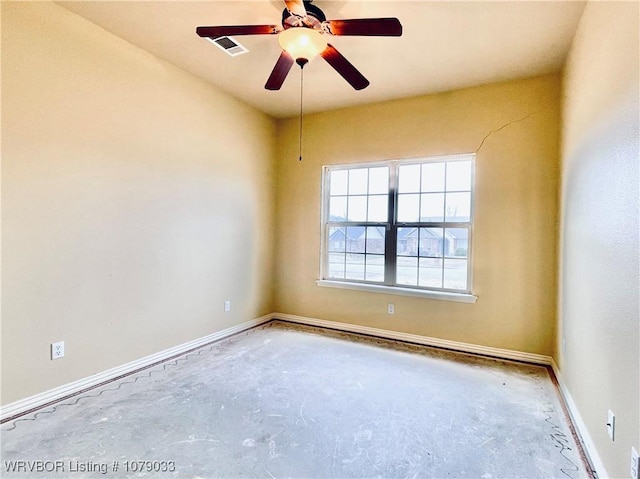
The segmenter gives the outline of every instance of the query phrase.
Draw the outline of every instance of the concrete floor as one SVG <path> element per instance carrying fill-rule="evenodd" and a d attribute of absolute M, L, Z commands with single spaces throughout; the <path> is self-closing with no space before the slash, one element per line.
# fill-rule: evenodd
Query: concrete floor
<path fill-rule="evenodd" d="M 488 359 L 277 322 L 271 323 L 65 401 L 58 405 L 2 425 L 2 478 L 167 477 L 194 478 L 276 477 L 353 478 L 575 478 L 588 476 L 546 368 Z M 8 471 L 10 467 L 45 468 L 46 472 Z"/>

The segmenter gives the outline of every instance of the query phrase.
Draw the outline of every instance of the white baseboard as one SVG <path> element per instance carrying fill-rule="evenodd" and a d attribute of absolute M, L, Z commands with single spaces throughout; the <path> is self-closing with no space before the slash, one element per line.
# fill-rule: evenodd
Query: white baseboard
<path fill-rule="evenodd" d="M 273 313 L 271 318 L 302 324 L 384 338 L 447 349 L 466 353 L 470 353 L 502 359 L 545 365 L 551 365 L 552 357 L 542 355 L 484 346 L 405 333 L 400 332 L 320 319 L 281 313 Z"/>
<path fill-rule="evenodd" d="M 0 420 L 3 421 L 56 402 L 80 392 L 134 372 L 229 336 L 277 319 L 294 323 L 401 341 L 508 360 L 551 366 L 558 382 L 560 392 L 589 459 L 598 477 L 603 478 L 609 477 L 586 426 L 565 384 L 554 360 L 548 356 L 490 347 L 364 326 L 282 313 L 272 313 L 206 336 L 142 358 L 137 360 L 21 400 L 0 407 Z"/>
<path fill-rule="evenodd" d="M 552 358 L 551 366 L 556 377 L 559 389 L 570 416 L 573 424 L 578 434 L 584 450 L 598 478 L 610 478 L 593 441 L 574 401 L 562 378 L 561 372 Z"/>
<path fill-rule="evenodd" d="M 551 366 L 553 360 L 547 356 L 471 344 L 370 327 L 281 313 L 272 313 L 261 317 L 159 352 L 102 372 L 0 407 L 0 420 L 5 420 L 39 408 L 104 383 L 202 346 L 265 323 L 274 319 L 279 319 L 290 322 L 395 340 L 498 358 Z"/>
<path fill-rule="evenodd" d="M 358 325 L 282 313 L 272 313 L 249 321 L 139 359 L 134 361 L 0 407 L 0 420 L 3 421 L 40 408 L 89 389 L 171 358 L 176 357 L 205 345 L 277 319 L 294 323 L 401 341 L 508 360 L 551 366 L 558 382 L 559 390 L 590 461 L 598 477 L 603 478 L 609 477 L 586 426 L 563 380 L 559 369 L 553 358 L 547 356 L 448 340 Z"/>
<path fill-rule="evenodd" d="M 197 339 L 162 351 L 96 374 L 55 388 L 44 392 L 0 407 L 0 420 L 14 417 L 39 408 L 67 397 L 109 381 L 126 375 L 151 365 L 180 355 L 186 352 L 265 323 L 273 319 L 273 315 L 269 314 L 259 318 L 241 323 L 237 325 Z"/>

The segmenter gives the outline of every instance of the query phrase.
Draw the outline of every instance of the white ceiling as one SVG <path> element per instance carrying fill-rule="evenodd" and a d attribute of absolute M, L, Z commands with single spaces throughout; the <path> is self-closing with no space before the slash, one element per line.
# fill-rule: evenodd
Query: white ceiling
<path fill-rule="evenodd" d="M 561 68 L 578 25 L 585 4 L 581 1 L 433 1 L 317 0 L 313 3 L 323 10 L 328 19 L 398 17 L 403 25 L 403 37 L 332 37 L 330 42 L 370 80 L 370 87 L 356 92 L 319 56 L 304 68 L 304 109 L 307 113 L 463 88 L 494 82 L 558 72 Z M 280 53 L 277 37 L 267 35 L 234 37 L 249 49 L 249 53 L 232 57 L 195 34 L 195 27 L 202 25 L 279 24 L 285 3 L 277 0 L 247 1 L 138 1 L 77 1 L 57 3 L 135 45 L 210 82 L 230 94 L 277 118 L 296 116 L 300 105 L 300 70 L 294 66 L 280 91 L 266 91 L 264 85 Z"/>

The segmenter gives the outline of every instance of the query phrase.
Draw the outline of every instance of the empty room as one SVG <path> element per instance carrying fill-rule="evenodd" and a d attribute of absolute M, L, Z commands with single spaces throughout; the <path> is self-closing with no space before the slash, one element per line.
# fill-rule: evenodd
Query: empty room
<path fill-rule="evenodd" d="M 1 327 L 0 476 L 14 478 L 234 478 L 640 478 L 640 75 L 640 1 L 364 1 L 360 0 L 150 1 L 1 1 Z"/>

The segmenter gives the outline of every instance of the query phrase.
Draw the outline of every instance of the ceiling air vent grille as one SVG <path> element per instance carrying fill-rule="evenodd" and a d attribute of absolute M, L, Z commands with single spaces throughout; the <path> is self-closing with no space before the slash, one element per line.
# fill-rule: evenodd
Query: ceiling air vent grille
<path fill-rule="evenodd" d="M 231 56 L 236 56 L 248 52 L 248 49 L 231 37 L 227 36 L 224 36 L 213 39 L 207 37 L 207 41 L 208 40 Z"/>

